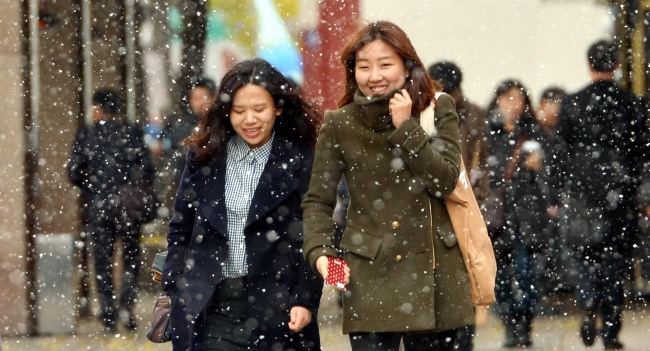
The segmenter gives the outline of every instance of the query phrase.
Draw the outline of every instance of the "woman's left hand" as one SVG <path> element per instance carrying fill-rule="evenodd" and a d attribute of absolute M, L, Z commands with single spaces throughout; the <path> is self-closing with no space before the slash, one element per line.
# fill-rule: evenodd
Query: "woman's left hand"
<path fill-rule="evenodd" d="M 402 89 L 401 92 L 395 93 L 393 97 L 389 100 L 389 110 L 391 113 L 392 121 L 396 128 L 397 128 L 407 119 L 411 116 L 412 102 L 411 98 L 406 89 Z"/>
<path fill-rule="evenodd" d="M 310 323 L 312 317 L 312 313 L 306 308 L 300 306 L 296 306 L 292 308 L 291 307 L 290 316 L 289 329 L 294 332 L 298 332 Z"/>

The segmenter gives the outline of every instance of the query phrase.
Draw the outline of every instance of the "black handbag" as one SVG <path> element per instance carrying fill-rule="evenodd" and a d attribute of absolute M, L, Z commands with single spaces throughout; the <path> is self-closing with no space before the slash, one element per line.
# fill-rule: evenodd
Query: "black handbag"
<path fill-rule="evenodd" d="M 117 199 L 119 203 L 118 209 L 132 222 L 138 224 L 142 224 L 150 222 L 157 217 L 157 213 L 161 203 L 157 195 L 153 186 L 154 180 L 154 172 L 150 154 L 147 148 L 139 143 L 130 145 L 132 152 L 128 154 L 130 164 L 125 182 L 117 185 Z M 142 137 L 142 132 L 139 128 L 135 127 L 130 130 L 129 138 L 131 142 L 140 141 Z"/>
<path fill-rule="evenodd" d="M 171 341 L 170 310 L 171 312 L 171 297 L 166 294 L 167 293 L 162 292 L 157 299 L 153 311 L 152 322 L 149 330 L 146 335 L 147 339 L 155 343 L 163 343 Z"/>
<path fill-rule="evenodd" d="M 144 183 L 139 184 L 129 183 L 124 183 L 126 184 L 119 185 L 117 190 L 119 195 L 120 209 L 128 218 L 140 224 L 148 223 L 157 217 L 157 211 L 160 203 L 152 186 Z"/>
<path fill-rule="evenodd" d="M 147 339 L 155 343 L 163 343 L 171 340 L 170 314 L 171 306 L 171 297 L 164 292 L 162 292 L 157 299 L 154 306 L 151 326 L 146 335 Z M 167 255 L 167 251 L 156 253 L 150 270 L 153 275 L 153 281 L 160 282 L 162 278 L 162 274 Z"/>

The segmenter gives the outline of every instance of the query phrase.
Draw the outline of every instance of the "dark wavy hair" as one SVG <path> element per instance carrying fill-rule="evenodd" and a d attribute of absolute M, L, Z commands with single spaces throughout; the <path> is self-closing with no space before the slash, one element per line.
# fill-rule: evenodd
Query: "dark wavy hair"
<path fill-rule="evenodd" d="M 340 60 L 345 68 L 345 83 L 343 95 L 337 105 L 341 107 L 351 102 L 358 87 L 355 77 L 356 54 L 362 47 L 376 40 L 380 40 L 390 46 L 402 59 L 405 67 L 409 74 L 404 87 L 408 92 L 413 102 L 412 114 L 417 115 L 429 105 L 431 101 L 435 101 L 434 96 L 435 92 L 443 90 L 441 85 L 430 78 L 423 63 L 417 54 L 410 40 L 404 31 L 393 23 L 386 21 L 376 21 L 362 27 L 356 32 L 352 34 L 341 52 Z"/>
<path fill-rule="evenodd" d="M 276 119 L 274 130 L 277 134 L 290 141 L 296 142 L 311 146 L 315 145 L 320 118 L 316 112 L 301 96 L 298 87 L 284 76 L 269 63 L 263 59 L 255 58 L 238 63 L 222 78 L 217 93 L 216 100 L 208 112 L 200 120 L 198 130 L 185 140 L 184 144 L 189 146 L 195 152 L 192 160 L 201 163 L 206 163 L 223 149 L 235 132 L 229 118 L 235 93 L 241 88 L 249 84 L 260 86 L 269 92 L 273 98 L 275 106 L 282 108 L 282 117 Z"/>

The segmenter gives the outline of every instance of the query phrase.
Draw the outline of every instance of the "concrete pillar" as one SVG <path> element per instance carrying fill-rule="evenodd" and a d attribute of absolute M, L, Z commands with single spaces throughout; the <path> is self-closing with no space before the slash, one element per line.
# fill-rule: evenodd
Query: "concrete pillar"
<path fill-rule="evenodd" d="M 55 233 L 75 233 L 79 231 L 77 191 L 74 186 L 68 181 L 66 165 L 82 112 L 81 47 L 80 29 L 81 23 L 81 10 L 77 0 L 59 0 L 55 2 L 48 2 L 45 10 L 55 21 L 51 25 L 39 30 L 39 43 L 37 51 L 40 72 L 34 72 L 39 83 L 33 90 L 39 94 L 38 110 L 33 112 L 31 128 L 36 128 L 37 132 L 33 140 L 36 144 L 35 150 L 38 161 L 34 168 L 36 183 L 34 203 L 36 215 L 33 231 L 35 235 Z"/>
<path fill-rule="evenodd" d="M 21 33 L 21 0 L 6 0 L 0 2 L 0 75 L 3 87 L 0 91 L 0 113 L 2 120 L 0 131 L 0 177 L 0 258 L 0 312 L 0 334 L 7 335 L 26 333 L 28 319 L 26 285 L 26 243 L 24 162 L 25 156 L 25 136 L 23 124 L 23 118 L 25 98 L 23 94 L 23 65 Z"/>

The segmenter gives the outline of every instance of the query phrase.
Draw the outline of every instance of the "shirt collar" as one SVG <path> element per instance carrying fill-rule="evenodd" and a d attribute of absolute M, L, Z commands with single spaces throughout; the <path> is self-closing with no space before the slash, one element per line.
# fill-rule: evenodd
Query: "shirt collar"
<path fill-rule="evenodd" d="M 273 132 L 269 141 L 265 144 L 263 146 L 251 149 L 248 145 L 239 135 L 235 135 L 228 144 L 228 150 L 229 156 L 233 157 L 237 161 L 241 161 L 245 159 L 249 155 L 257 160 L 262 160 L 266 161 L 270 155 L 275 134 L 275 132 Z"/>

